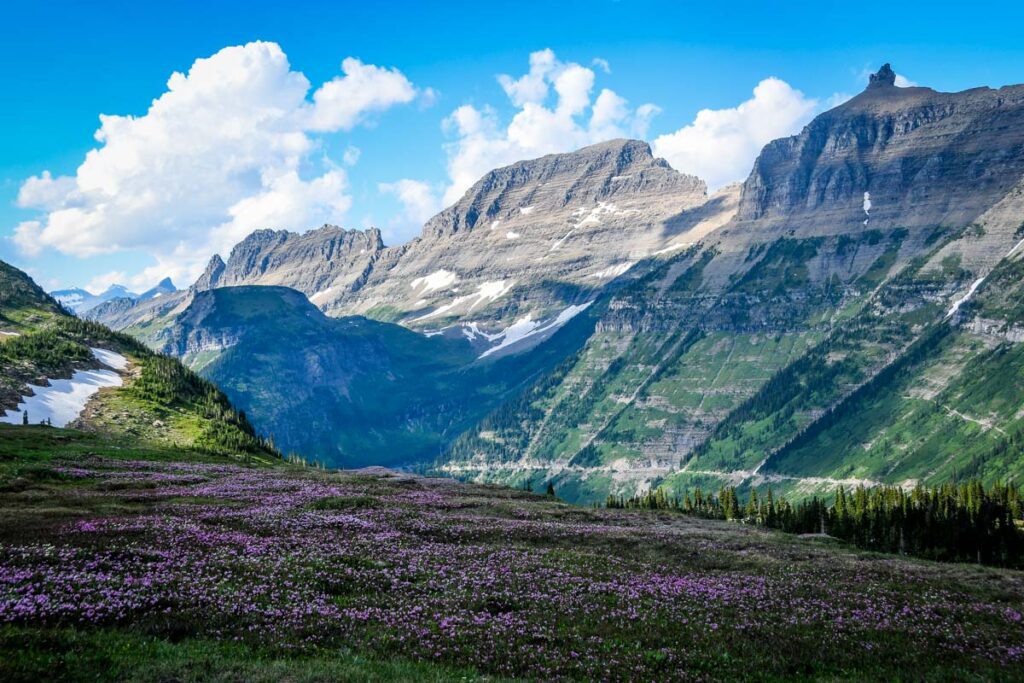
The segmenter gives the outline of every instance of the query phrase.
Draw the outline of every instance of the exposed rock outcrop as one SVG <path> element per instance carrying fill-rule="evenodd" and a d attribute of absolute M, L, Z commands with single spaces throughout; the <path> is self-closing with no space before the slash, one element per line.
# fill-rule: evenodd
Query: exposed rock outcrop
<path fill-rule="evenodd" d="M 694 210 L 708 203 L 705 184 L 700 179 L 675 171 L 664 160 L 655 158 L 646 142 L 616 139 L 567 154 L 555 154 L 490 171 L 455 204 L 428 221 L 421 237 L 381 258 L 358 293 L 322 302 L 328 312 L 368 312 L 388 310 L 405 324 L 420 327 L 441 327 L 452 322 L 478 322 L 491 329 L 501 328 L 525 317 L 537 320 L 556 314 L 561 309 L 593 298 L 594 292 L 628 270 L 636 261 L 653 254 L 713 221 L 724 222 L 732 207 L 729 192 L 715 198 L 702 215 Z"/>

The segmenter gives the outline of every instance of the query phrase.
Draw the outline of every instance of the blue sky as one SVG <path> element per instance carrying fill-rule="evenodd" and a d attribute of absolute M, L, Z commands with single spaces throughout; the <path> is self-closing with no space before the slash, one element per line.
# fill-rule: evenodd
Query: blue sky
<path fill-rule="evenodd" d="M 327 219 L 349 227 L 380 226 L 391 244 L 415 234 L 421 219 L 453 197 L 487 165 L 591 142 L 607 134 L 641 135 L 680 170 L 697 173 L 717 184 L 742 177 L 763 138 L 793 132 L 815 113 L 862 88 L 866 72 L 888 60 L 908 80 L 942 90 L 1024 82 L 1023 11 L 1019 3 L 986 3 L 984 12 L 965 12 L 962 3 L 700 3 L 593 0 L 589 2 L 387 3 L 178 2 L 6 3 L 0 37 L 6 107 L 0 108 L 0 258 L 26 269 L 47 287 L 125 280 L 140 289 L 166 272 L 184 284 L 201 262 L 253 226 L 304 228 Z M 95 172 L 75 174 L 90 150 L 104 147 L 94 138 L 101 114 L 144 117 L 174 72 L 187 73 L 195 60 L 254 41 L 273 43 L 275 48 L 221 57 L 207 83 L 169 109 L 159 129 L 185 133 L 187 140 L 155 141 L 149 128 L 130 131 L 110 123 L 108 140 L 131 138 Z M 265 79 L 257 72 L 245 100 L 217 99 L 219 79 L 231 80 L 232 69 L 278 69 Z M 352 56 L 372 93 L 358 89 L 360 78 L 337 85 L 337 97 L 313 113 L 313 92 L 344 76 L 341 61 Z M 220 121 L 223 108 L 254 133 L 249 142 L 224 142 L 206 121 Z M 245 114 L 262 107 L 293 108 L 268 125 Z M 263 82 L 296 88 L 289 102 L 258 89 Z M 217 166 L 238 157 L 231 182 L 220 186 Z M 89 182 L 111 191 L 109 197 L 80 192 Z M 32 176 L 43 181 L 32 185 L 17 206 L 19 191 Z M 299 148 L 262 155 L 282 142 Z M 694 127 L 695 116 L 705 108 L 714 112 Z M 597 101 L 604 88 L 615 92 L 601 105 Z M 534 76 L 522 81 L 536 52 Z M 730 138 L 732 128 L 741 128 L 742 141 Z"/>

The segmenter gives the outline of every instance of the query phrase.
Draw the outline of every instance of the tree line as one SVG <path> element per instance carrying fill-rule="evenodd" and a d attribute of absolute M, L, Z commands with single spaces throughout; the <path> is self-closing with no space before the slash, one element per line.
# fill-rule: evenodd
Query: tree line
<path fill-rule="evenodd" d="M 797 534 L 826 534 L 851 543 L 859 548 L 910 555 L 943 561 L 960 561 L 1024 568 L 1024 501 L 1017 486 L 998 483 L 986 488 L 978 479 L 962 483 L 949 483 L 933 487 L 918 486 L 908 491 L 896 486 L 837 488 L 831 502 L 815 496 L 794 504 L 774 494 L 770 487 L 762 496 L 753 488 L 744 502 L 733 487 L 722 487 L 717 494 L 705 493 L 700 488 L 681 497 L 671 495 L 662 488 L 628 498 L 611 495 L 606 500 L 607 508 L 666 510 L 713 519 L 729 520 L 758 525 Z"/>

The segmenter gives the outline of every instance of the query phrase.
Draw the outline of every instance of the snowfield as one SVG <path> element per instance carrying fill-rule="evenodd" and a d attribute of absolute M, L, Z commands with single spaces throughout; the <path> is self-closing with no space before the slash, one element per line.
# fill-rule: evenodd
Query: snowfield
<path fill-rule="evenodd" d="M 434 272 L 429 275 L 413 279 L 409 286 L 414 290 L 419 290 L 422 285 L 422 290 L 418 292 L 421 296 L 431 292 L 444 290 L 453 285 L 458 281 L 457 275 L 453 272 L 442 269 Z"/>
<path fill-rule="evenodd" d="M 128 364 L 127 358 L 120 354 L 112 351 L 96 348 L 92 348 L 93 355 L 102 363 L 115 370 L 121 371 L 127 368 Z"/>
<path fill-rule="evenodd" d="M 630 262 L 623 263 L 611 266 L 605 269 L 592 274 L 591 277 L 598 279 L 609 279 L 617 277 L 628 271 L 635 263 Z"/>
<path fill-rule="evenodd" d="M 54 427 L 64 427 L 79 416 L 91 397 L 103 387 L 121 386 L 123 382 L 121 377 L 116 371 L 125 370 L 129 361 L 121 354 L 103 349 L 93 348 L 92 352 L 99 361 L 111 369 L 97 370 L 83 370 L 74 372 L 70 379 L 61 379 L 49 380 L 49 386 L 28 385 L 33 395 L 24 397 L 14 410 L 9 410 L 0 418 L 0 422 L 12 424 L 22 424 L 23 412 L 27 411 L 29 422 L 35 424 L 48 421 Z"/>
<path fill-rule="evenodd" d="M 515 284 L 515 280 L 502 280 L 498 281 L 488 281 L 480 284 L 476 293 L 468 295 L 461 296 L 431 312 L 417 318 L 416 321 L 426 320 L 449 312 L 456 308 L 468 303 L 468 311 L 472 311 L 480 305 L 490 303 L 507 294 Z"/>
<path fill-rule="evenodd" d="M 580 305 L 573 305 L 560 312 L 554 319 L 546 323 L 532 320 L 531 315 L 522 318 L 496 335 L 485 335 L 489 341 L 494 341 L 500 338 L 502 342 L 482 353 L 479 357 L 479 360 L 530 337 L 550 331 L 561 326 L 589 307 L 593 301 Z"/>
<path fill-rule="evenodd" d="M 316 292 L 308 297 L 308 299 L 311 303 L 315 303 L 318 300 L 325 297 L 333 292 L 337 288 L 333 286 L 320 291 Z"/>

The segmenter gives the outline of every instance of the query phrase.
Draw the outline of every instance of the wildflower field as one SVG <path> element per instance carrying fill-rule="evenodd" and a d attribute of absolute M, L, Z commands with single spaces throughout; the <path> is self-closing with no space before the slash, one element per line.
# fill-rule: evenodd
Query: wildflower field
<path fill-rule="evenodd" d="M 940 563 L 855 551 L 830 538 L 793 536 L 760 528 L 657 511 L 585 509 L 526 492 L 374 471 L 334 473 L 170 451 L 120 448 L 71 431 L 13 427 L 0 431 L 0 680 L 141 680 L 666 680 L 803 679 L 1024 680 L 1024 572 Z"/>

